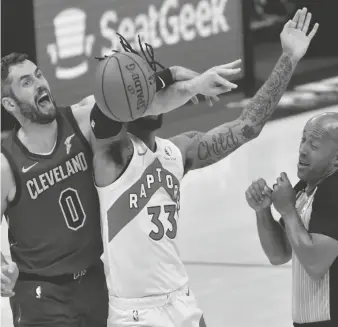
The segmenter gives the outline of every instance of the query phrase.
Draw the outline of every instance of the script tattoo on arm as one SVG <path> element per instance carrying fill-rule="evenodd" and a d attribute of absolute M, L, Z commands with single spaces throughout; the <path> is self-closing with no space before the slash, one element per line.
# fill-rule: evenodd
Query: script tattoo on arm
<path fill-rule="evenodd" d="M 201 168 L 219 161 L 237 149 L 242 145 L 258 136 L 266 123 L 274 112 L 281 97 L 285 91 L 292 76 L 296 63 L 287 54 L 283 54 L 279 59 L 273 71 L 268 79 L 249 102 L 238 119 L 221 125 L 205 133 L 194 132 L 196 133 L 185 134 L 186 142 L 190 144 L 184 147 L 182 153 L 184 153 L 189 167 L 187 170 Z"/>

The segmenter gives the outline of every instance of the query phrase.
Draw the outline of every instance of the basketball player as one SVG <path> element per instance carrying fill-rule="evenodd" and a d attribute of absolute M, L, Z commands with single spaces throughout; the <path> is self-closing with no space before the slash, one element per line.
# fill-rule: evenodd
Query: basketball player
<path fill-rule="evenodd" d="M 300 180 L 293 189 L 286 174 L 282 173 L 271 191 L 264 179 L 253 182 L 246 192 L 247 202 L 256 211 L 258 232 L 263 250 L 273 265 L 280 265 L 286 263 L 292 258 L 292 318 L 295 326 L 332 327 L 338 325 L 338 219 L 338 113 L 325 113 L 314 117 L 308 121 L 304 129 L 299 151 L 298 176 Z M 279 223 L 272 217 L 271 208 L 272 203 L 282 217 Z"/>
<path fill-rule="evenodd" d="M 195 327 L 204 325 L 201 312 L 189 287 L 187 274 L 179 255 L 176 240 L 178 233 L 178 216 L 180 208 L 180 183 L 183 177 L 190 170 L 204 167 L 223 159 L 245 143 L 257 137 L 275 109 L 290 80 L 298 61 L 303 57 L 318 27 L 317 23 L 309 35 L 307 34 L 312 15 L 304 8 L 296 13 L 293 19 L 286 24 L 281 34 L 283 52 L 270 77 L 249 103 L 239 118 L 234 121 L 221 125 L 206 133 L 188 132 L 168 140 L 156 137 L 156 131 L 161 125 L 163 116 L 145 117 L 127 124 L 128 134 L 125 125 L 116 123 L 116 136 L 109 129 L 104 136 L 99 127 L 108 119 L 96 105 L 91 114 L 92 130 L 97 139 L 93 142 L 94 156 L 94 177 L 100 200 L 102 230 L 104 249 L 103 258 L 109 292 L 109 327 L 122 326 L 174 327 L 187 326 Z M 211 71 L 216 74 L 221 67 L 230 73 L 237 63 L 226 66 L 214 67 Z M 189 82 L 192 86 L 202 75 Z"/>
<path fill-rule="evenodd" d="M 89 118 L 93 97 L 79 104 L 65 108 L 57 108 L 47 81 L 38 67 L 24 55 L 14 53 L 2 58 L 1 66 L 2 93 L 1 98 L 4 108 L 14 116 L 20 124 L 2 143 L 1 166 L 1 215 L 6 214 L 9 230 L 9 236 L 11 255 L 14 262 L 8 263 L 2 255 L 1 296 L 11 296 L 10 301 L 15 326 L 106 326 L 108 299 L 105 278 L 100 258 L 102 251 L 102 243 L 100 230 L 99 203 L 92 177 L 92 152 L 90 146 L 90 122 Z M 162 113 L 180 106 L 194 96 L 185 86 L 186 81 L 173 84 L 158 92 L 149 110 L 153 113 Z M 188 79 L 189 71 L 183 69 L 183 73 L 176 67 L 177 79 Z"/>

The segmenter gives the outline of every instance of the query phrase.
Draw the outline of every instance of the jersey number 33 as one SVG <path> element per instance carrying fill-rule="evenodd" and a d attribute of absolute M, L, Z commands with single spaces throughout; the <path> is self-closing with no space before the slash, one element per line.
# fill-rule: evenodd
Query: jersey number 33
<path fill-rule="evenodd" d="M 177 223 L 175 218 L 175 214 L 177 211 L 177 206 L 174 204 L 170 205 L 158 206 L 148 207 L 147 210 L 148 213 L 151 217 L 151 221 L 157 228 L 151 231 L 149 235 L 150 238 L 156 241 L 160 241 L 165 235 L 169 238 L 173 240 L 176 236 L 177 232 Z M 164 213 L 171 226 L 165 230 L 164 226 L 160 219 L 161 213 Z"/>

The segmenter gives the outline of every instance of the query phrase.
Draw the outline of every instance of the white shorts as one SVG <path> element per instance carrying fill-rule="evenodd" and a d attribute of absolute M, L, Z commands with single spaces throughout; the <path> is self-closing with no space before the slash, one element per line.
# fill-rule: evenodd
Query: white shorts
<path fill-rule="evenodd" d="M 167 295 L 149 297 L 137 299 L 125 299 L 109 296 L 109 314 L 107 327 L 133 327 L 137 326 L 148 327 L 196 327 L 205 326 L 201 311 L 197 306 L 196 299 L 188 287 L 184 287 Z"/>

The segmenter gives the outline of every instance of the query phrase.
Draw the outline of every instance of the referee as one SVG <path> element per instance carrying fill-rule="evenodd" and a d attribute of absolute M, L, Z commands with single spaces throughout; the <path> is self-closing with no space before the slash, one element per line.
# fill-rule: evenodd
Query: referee
<path fill-rule="evenodd" d="M 295 326 L 314 327 L 338 327 L 338 113 L 325 113 L 312 118 L 307 123 L 304 129 L 299 151 L 298 174 L 300 180 L 293 189 L 286 174 L 282 173 L 271 191 L 263 179 L 253 182 L 246 192 L 247 203 L 256 211 L 258 233 L 263 250 L 273 265 L 281 265 L 292 259 L 292 318 Z M 272 203 L 282 217 L 279 222 L 274 221 L 271 212 Z"/>

